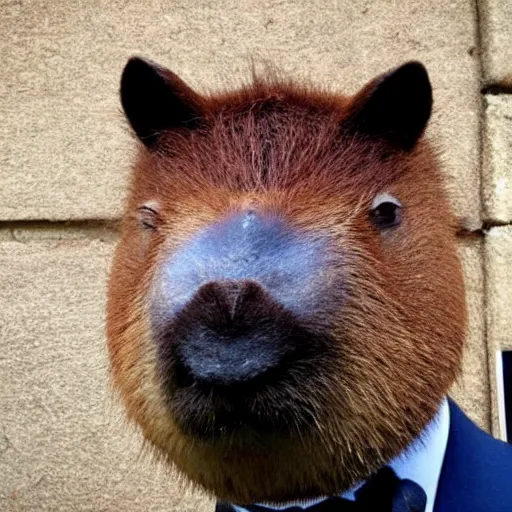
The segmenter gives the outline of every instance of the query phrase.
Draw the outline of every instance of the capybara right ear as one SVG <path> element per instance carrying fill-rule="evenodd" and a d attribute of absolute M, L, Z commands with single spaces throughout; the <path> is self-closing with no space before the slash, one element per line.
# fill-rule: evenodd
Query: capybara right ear
<path fill-rule="evenodd" d="M 125 115 L 138 138 L 150 149 L 154 147 L 162 135 L 169 130 L 182 128 L 192 129 L 201 121 L 203 98 L 193 90 L 171 71 L 148 60 L 137 57 L 131 57 L 126 65 L 122 74 L 120 90 L 121 101 Z"/>
<path fill-rule="evenodd" d="M 421 63 L 416 61 L 410 61 L 374 79 L 355 96 L 344 126 L 349 130 L 376 139 L 385 140 L 392 145 L 398 148 L 408 150 L 412 149 L 423 134 L 432 111 L 432 88 L 427 71 Z"/>

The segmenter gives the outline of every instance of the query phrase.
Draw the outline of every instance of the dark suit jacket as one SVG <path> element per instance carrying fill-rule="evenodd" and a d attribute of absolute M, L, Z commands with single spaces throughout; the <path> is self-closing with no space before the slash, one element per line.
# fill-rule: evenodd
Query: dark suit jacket
<path fill-rule="evenodd" d="M 434 508 L 434 512 L 512 512 L 512 445 L 497 440 L 477 427 L 451 399 L 450 402 L 450 427 L 448 441 L 438 487 Z M 233 510 L 228 504 L 218 504 L 215 512 L 229 512 Z"/>
<path fill-rule="evenodd" d="M 478 428 L 461 410 L 454 402 L 450 400 L 450 426 L 448 442 L 436 497 L 434 512 L 512 512 L 512 445 L 497 440 Z"/>

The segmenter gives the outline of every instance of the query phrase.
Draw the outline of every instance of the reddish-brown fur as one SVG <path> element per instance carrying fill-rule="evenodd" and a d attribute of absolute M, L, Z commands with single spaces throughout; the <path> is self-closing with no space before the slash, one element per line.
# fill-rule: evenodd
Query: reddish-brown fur
<path fill-rule="evenodd" d="M 177 129 L 163 135 L 154 152 L 142 147 L 135 163 L 123 227 L 110 278 L 107 329 L 113 384 L 120 394 L 129 418 L 137 422 L 151 445 L 190 480 L 221 499 L 239 503 L 286 500 L 340 492 L 403 450 L 434 416 L 440 402 L 459 372 L 466 322 L 463 283 L 455 245 L 456 225 L 446 198 L 436 152 L 427 140 L 421 139 L 411 151 L 394 150 L 385 143 L 350 135 L 339 128 L 365 95 L 367 89 L 353 99 L 273 79 L 256 79 L 254 84 L 234 92 L 199 99 L 205 122 L 198 130 Z M 229 443 L 200 441 L 182 431 L 166 406 L 164 392 L 156 370 L 157 356 L 148 319 L 148 301 L 153 275 L 166 256 L 177 250 L 201 228 L 249 205 L 255 209 L 277 213 L 294 226 L 330 243 L 333 253 L 332 276 L 342 271 L 345 276 L 347 299 L 330 321 L 338 357 L 325 359 L 315 375 L 309 375 L 302 389 L 284 389 L 281 393 L 314 413 L 315 428 L 296 437 L 242 432 Z M 390 192 L 404 204 L 404 220 L 397 229 L 383 234 L 373 227 L 368 216 L 373 197 L 380 192 Z M 158 205 L 157 231 L 140 230 L 138 207 L 149 203 Z M 271 409 L 282 396 L 264 396 Z"/>

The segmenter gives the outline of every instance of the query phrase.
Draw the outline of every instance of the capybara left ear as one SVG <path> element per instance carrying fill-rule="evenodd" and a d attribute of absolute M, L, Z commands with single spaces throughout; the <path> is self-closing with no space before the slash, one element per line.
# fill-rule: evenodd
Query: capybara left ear
<path fill-rule="evenodd" d="M 432 89 L 427 71 L 421 63 L 416 61 L 411 61 L 378 77 L 365 86 L 354 98 L 344 125 L 348 130 L 374 138 L 385 140 L 398 148 L 408 150 L 413 148 L 423 133 L 431 114 L 432 108 Z"/>
<path fill-rule="evenodd" d="M 131 57 L 122 72 L 120 91 L 121 101 L 125 115 L 137 136 L 149 149 L 153 148 L 162 134 L 169 130 L 180 128 L 192 129 L 200 122 L 202 115 L 202 97 L 193 90 L 171 71 L 148 60 L 137 57 Z"/>

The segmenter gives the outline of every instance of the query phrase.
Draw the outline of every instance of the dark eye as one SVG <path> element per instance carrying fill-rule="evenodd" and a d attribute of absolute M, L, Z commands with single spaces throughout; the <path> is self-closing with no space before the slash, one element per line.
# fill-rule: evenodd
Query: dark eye
<path fill-rule="evenodd" d="M 152 231 L 157 229 L 158 219 L 158 212 L 155 206 L 144 205 L 138 208 L 138 220 L 140 225 L 143 229 Z"/>
<path fill-rule="evenodd" d="M 390 194 L 385 193 L 376 196 L 372 204 L 370 216 L 373 223 L 378 229 L 384 229 L 394 227 L 400 224 L 402 215 L 402 206 L 400 202 Z"/>

